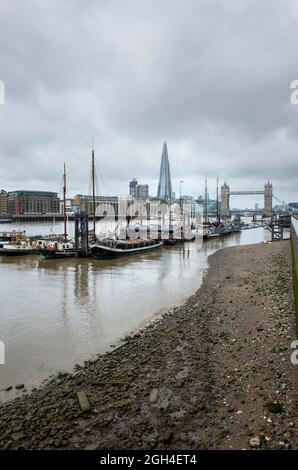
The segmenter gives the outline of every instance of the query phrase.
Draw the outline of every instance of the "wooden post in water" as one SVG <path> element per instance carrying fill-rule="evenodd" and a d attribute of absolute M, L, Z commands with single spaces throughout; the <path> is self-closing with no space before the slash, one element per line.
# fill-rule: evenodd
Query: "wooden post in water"
<path fill-rule="evenodd" d="M 158 213 L 158 239 L 161 240 L 162 236 L 161 230 L 162 232 L 161 223 L 161 212 L 159 208 Z"/>
<path fill-rule="evenodd" d="M 181 226 L 182 231 L 181 235 L 182 241 L 185 237 L 185 212 L 183 212 L 182 217 L 182 228 Z"/>
<path fill-rule="evenodd" d="M 89 255 L 89 218 L 88 214 L 85 213 L 83 218 L 82 237 L 82 246 L 83 256 L 88 257 Z"/>
<path fill-rule="evenodd" d="M 77 213 L 75 213 L 75 257 L 78 258 L 79 256 L 79 214 Z"/>
<path fill-rule="evenodd" d="M 78 257 L 80 256 L 87 257 L 89 256 L 89 237 L 88 239 L 89 231 L 89 217 L 88 213 L 77 213 L 75 216 L 75 256 Z"/>

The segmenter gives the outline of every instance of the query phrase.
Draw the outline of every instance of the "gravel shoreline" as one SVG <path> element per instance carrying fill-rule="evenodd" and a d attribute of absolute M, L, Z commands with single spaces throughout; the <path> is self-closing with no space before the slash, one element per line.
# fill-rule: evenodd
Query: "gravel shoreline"
<path fill-rule="evenodd" d="M 292 288 L 290 246 L 288 240 L 268 244 L 250 245 L 221 249 L 209 258 L 210 267 L 199 290 L 183 305 L 169 310 L 162 318 L 126 340 L 116 349 L 76 369 L 75 374 L 60 374 L 50 382 L 29 395 L 0 406 L 0 449 L 232 449 L 266 448 L 279 449 L 298 448 L 298 410 L 297 406 L 298 368 L 290 363 L 290 344 L 295 338 L 295 316 Z"/>

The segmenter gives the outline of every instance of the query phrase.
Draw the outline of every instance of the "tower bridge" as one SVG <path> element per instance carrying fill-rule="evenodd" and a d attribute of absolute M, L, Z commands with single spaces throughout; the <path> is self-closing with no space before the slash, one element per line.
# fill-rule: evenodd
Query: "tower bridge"
<path fill-rule="evenodd" d="M 264 194 L 264 190 L 262 191 L 229 191 L 229 194 L 232 195 L 260 195 Z"/>
<path fill-rule="evenodd" d="M 264 217 L 268 217 L 272 216 L 273 212 L 272 207 L 273 189 L 272 184 L 268 181 L 264 186 L 264 190 L 256 190 L 234 191 L 230 191 L 229 185 L 225 182 L 223 186 L 221 186 L 221 217 L 229 217 L 231 213 L 230 206 L 230 196 L 249 195 L 264 195 L 264 207 L 262 210 L 262 214 Z"/>

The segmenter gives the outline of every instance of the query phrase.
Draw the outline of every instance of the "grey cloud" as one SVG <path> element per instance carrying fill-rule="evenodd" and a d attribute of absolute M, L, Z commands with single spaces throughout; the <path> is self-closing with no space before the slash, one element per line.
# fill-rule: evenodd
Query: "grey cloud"
<path fill-rule="evenodd" d="M 107 194 L 127 192 L 128 180 L 134 176 L 150 184 L 152 195 L 156 192 L 162 143 L 167 138 L 173 180 L 177 192 L 180 178 L 184 180 L 184 192 L 196 195 L 202 192 L 206 173 L 214 192 L 216 175 L 236 188 L 260 188 L 268 178 L 273 181 L 275 194 L 286 200 L 296 200 L 298 106 L 290 105 L 290 82 L 298 77 L 296 62 L 298 43 L 297 28 L 298 10 L 294 1 L 224 0 L 164 0 L 88 1 L 29 1 L 5 0 L 1 2 L 0 29 L 1 78 L 6 84 L 6 104 L 0 107 L 0 157 L 1 171 L 0 186 L 9 189 L 24 187 L 57 189 L 64 159 L 67 163 L 71 192 L 83 192 L 88 185 L 91 141 L 95 137 L 96 153 L 104 184 L 100 189 Z"/>

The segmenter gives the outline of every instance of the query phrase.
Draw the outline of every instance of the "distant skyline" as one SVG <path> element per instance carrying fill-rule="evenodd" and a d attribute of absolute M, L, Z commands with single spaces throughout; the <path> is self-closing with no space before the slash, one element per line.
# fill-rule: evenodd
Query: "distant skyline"
<path fill-rule="evenodd" d="M 182 192 L 196 197 L 204 192 L 204 177 L 208 176 L 210 197 L 215 197 L 216 177 L 227 181 L 233 190 L 262 189 L 266 180 L 272 181 L 275 195 L 289 202 L 298 200 L 297 182 L 298 166 L 298 107 L 290 103 L 290 83 L 298 77 L 296 58 L 298 47 L 298 4 L 293 0 L 272 0 L 269 4 L 255 0 L 189 0 L 185 3 L 178 0 L 129 0 L 125 2 L 96 0 L 63 2 L 57 0 L 27 1 L 25 10 L 22 0 L 2 0 L 1 5 L 0 28 L 1 79 L 5 85 L 5 104 L 0 104 L 0 188 L 8 190 L 25 189 L 59 191 L 64 160 L 67 166 L 69 194 L 87 193 L 89 186 L 92 141 L 94 137 L 97 163 L 101 177 L 99 184 L 101 194 L 128 194 L 128 181 L 135 177 L 149 186 L 151 195 L 155 195 L 158 182 L 162 142 L 167 139 L 173 189 L 179 195 L 179 180 L 184 180 Z M 232 199 L 231 205 L 244 206 L 262 202 L 262 198 Z"/>

